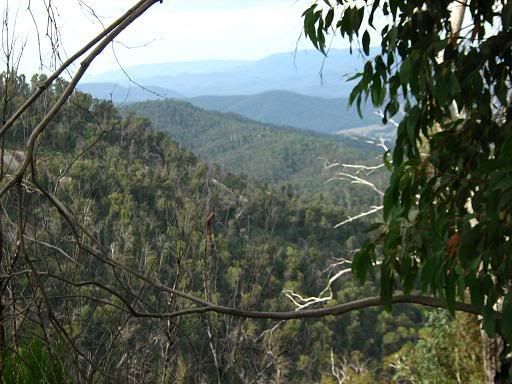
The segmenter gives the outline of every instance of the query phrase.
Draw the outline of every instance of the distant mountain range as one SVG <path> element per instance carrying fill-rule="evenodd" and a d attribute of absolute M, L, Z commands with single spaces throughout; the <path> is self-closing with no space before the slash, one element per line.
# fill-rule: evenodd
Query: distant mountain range
<path fill-rule="evenodd" d="M 205 60 L 201 61 L 188 61 L 164 63 L 143 64 L 125 68 L 125 70 L 134 80 L 146 83 L 146 79 L 158 76 L 172 77 L 182 74 L 203 74 L 229 71 L 245 65 L 253 63 L 253 61 L 235 60 Z M 124 71 L 120 69 L 113 70 L 94 76 L 85 78 L 87 82 L 112 82 L 124 84 L 130 84 Z"/>
<path fill-rule="evenodd" d="M 327 57 L 314 50 L 307 50 L 275 54 L 259 60 L 250 61 L 230 60 L 183 62 L 140 65 L 124 69 L 133 80 L 145 86 L 155 86 L 166 88 L 187 97 L 210 95 L 251 95 L 273 90 L 284 90 L 306 95 L 335 98 L 348 96 L 354 84 L 345 82 L 345 75 L 353 74 L 363 67 L 363 59 L 356 54 L 350 55 L 349 51 L 332 49 Z M 88 83 L 116 83 L 126 87 L 131 83 L 122 70 L 117 70 L 87 78 Z"/>
<path fill-rule="evenodd" d="M 124 86 L 119 83 L 107 82 L 92 82 L 90 83 L 81 83 L 78 85 L 78 89 L 83 92 L 88 93 L 99 99 L 110 100 L 116 104 L 150 100 L 158 100 L 164 98 L 183 98 L 183 96 L 177 92 L 161 87 L 151 85 L 147 85 L 142 88 L 133 84 Z"/>
<path fill-rule="evenodd" d="M 234 113 L 257 121 L 333 134 L 351 130 L 349 134 L 368 136 L 375 132 L 389 136 L 389 127 L 382 126 L 371 105 L 363 106 L 364 119 L 359 118 L 356 108 L 348 108 L 348 95 L 354 84 L 345 82 L 342 75 L 357 72 L 363 62 L 353 55 L 347 50 L 331 50 L 327 58 L 315 51 L 307 50 L 294 53 L 280 53 L 255 61 L 224 60 L 151 64 L 127 68 L 126 73 L 145 88 L 132 84 L 123 71 L 111 71 L 79 84 L 78 88 L 98 98 L 110 100 L 117 104 L 125 104 L 150 100 L 181 99 L 208 110 Z"/>
<path fill-rule="evenodd" d="M 348 107 L 348 98 L 342 98 L 330 99 L 303 95 L 287 91 L 270 91 L 254 95 L 206 96 L 201 96 L 190 98 L 184 98 L 179 94 L 160 87 L 148 86 L 154 94 L 138 87 L 126 87 L 109 83 L 86 83 L 80 85 L 79 89 L 98 98 L 110 100 L 119 105 L 142 101 L 159 100 L 167 98 L 185 100 L 201 108 L 214 111 L 234 113 L 261 122 L 315 131 L 329 134 L 344 133 L 363 136 L 372 136 L 372 132 L 379 132 L 378 135 L 389 136 L 388 127 L 382 126 L 379 117 L 375 115 L 373 107 L 367 104 L 363 108 L 363 119 L 360 118 L 355 107 Z"/>
<path fill-rule="evenodd" d="M 287 91 L 269 91 L 260 94 L 252 95 L 224 96 L 202 96 L 186 99 L 191 103 L 204 109 L 225 112 L 232 112 L 257 121 L 311 130 L 319 132 L 332 134 L 352 128 L 379 125 L 381 119 L 373 113 L 372 106 L 366 105 L 363 110 L 364 119 L 360 118 L 355 107 L 349 107 L 347 98 L 323 98 L 303 95 Z"/>

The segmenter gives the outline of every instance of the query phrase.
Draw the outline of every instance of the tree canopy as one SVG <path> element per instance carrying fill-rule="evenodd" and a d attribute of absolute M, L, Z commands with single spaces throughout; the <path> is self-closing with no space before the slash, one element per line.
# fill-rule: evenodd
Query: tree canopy
<path fill-rule="evenodd" d="M 394 148 L 383 157 L 392 173 L 385 195 L 382 222 L 372 227 L 369 238 L 354 259 L 353 270 L 362 282 L 374 263 L 380 259 L 381 297 L 390 305 L 393 292 L 399 290 L 407 292 L 420 288 L 445 300 L 447 307 L 452 310 L 457 299 L 468 301 L 483 315 L 483 325 L 489 335 L 502 334 L 509 345 L 512 341 L 512 242 L 510 238 L 512 230 L 511 204 L 512 200 L 512 116 L 510 87 L 512 79 L 512 1 L 417 1 L 379 0 L 357 3 L 326 1 L 313 3 L 303 14 L 305 34 L 319 50 L 327 54 L 326 36 L 334 31 L 348 37 L 367 58 L 363 71 L 351 78 L 357 81 L 349 100 L 359 106 L 368 99 L 377 108 L 383 107 L 384 122 L 402 111 L 403 116 L 398 127 Z M 380 53 L 370 57 L 373 30 L 379 35 Z M 387 23 L 374 23 L 378 18 L 385 18 Z"/>
<path fill-rule="evenodd" d="M 350 100 L 359 105 L 370 97 L 375 107 L 384 106 L 385 121 L 405 106 L 395 147 L 384 159 L 393 174 L 384 201 L 384 221 L 371 227 L 371 235 L 353 260 L 353 269 L 362 281 L 377 263 L 382 297 L 372 297 L 375 291 L 372 282 L 356 288 L 351 282 L 331 288 L 328 307 L 297 308 L 300 293 L 313 296 L 325 286 L 322 272 L 351 261 L 337 258 L 340 245 L 358 246 L 355 236 L 366 224 L 333 231 L 334 213 L 320 201 L 304 202 L 285 189 L 278 191 L 207 165 L 162 132 L 151 132 L 149 120 L 127 112 L 123 118 L 112 105 L 73 90 L 93 60 L 129 25 L 159 0 L 141 0 L 62 64 L 51 76 L 34 76 L 30 84 L 10 66 L 0 77 L 2 106 L 0 140 L 0 375 L 11 381 L 144 382 L 166 381 L 223 382 L 332 382 L 332 377 L 359 375 L 359 382 L 407 378 L 442 377 L 451 364 L 468 361 L 475 370 L 454 370 L 455 381 L 480 380 L 479 358 L 469 345 L 448 342 L 462 336 L 444 314 L 432 313 L 426 326 L 419 329 L 424 312 L 408 305 L 396 309 L 395 318 L 377 308 L 382 303 L 414 303 L 484 314 L 487 329 L 509 335 L 509 212 L 506 198 L 510 193 L 507 147 L 510 47 L 504 32 L 510 7 L 469 6 L 473 25 L 460 29 L 448 10 L 437 4 L 376 1 L 367 7 L 338 7 L 325 0 L 304 12 L 306 35 L 325 53 L 325 34 L 334 25 L 353 40 L 362 34 L 362 51 L 369 56 L 371 39 L 362 20 L 382 11 L 391 21 L 382 31 L 382 53 L 368 61 Z M 180 120 L 174 128 L 203 127 L 185 104 L 164 104 Z M 85 56 L 69 83 L 60 78 L 70 65 Z M 236 123 L 223 115 L 214 123 L 222 129 Z M 378 360 L 367 367 L 358 364 L 366 354 Z M 463 333 L 467 340 L 478 342 L 478 334 Z M 460 317 L 458 324 L 472 324 L 476 319 Z M 349 313 L 345 318 L 310 319 Z M 419 288 L 438 297 L 416 295 Z M 370 307 L 363 315 L 353 311 Z"/>

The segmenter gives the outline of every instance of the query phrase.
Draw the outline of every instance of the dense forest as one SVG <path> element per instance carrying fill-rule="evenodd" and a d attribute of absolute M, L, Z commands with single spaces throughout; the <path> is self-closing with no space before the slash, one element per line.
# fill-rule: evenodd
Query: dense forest
<path fill-rule="evenodd" d="M 319 137 L 317 143 L 301 133 L 269 127 L 228 115 L 206 113 L 184 103 L 146 104 L 167 107 L 157 116 L 181 129 L 166 133 L 163 124 L 153 130 L 150 120 L 132 113 L 120 113 L 112 104 L 76 91 L 53 120 L 35 149 L 37 154 L 31 177 L 2 198 L 2 297 L 10 299 L 0 310 L 1 334 L 6 346 L 1 352 L 2 382 L 98 382 L 149 383 L 159 382 L 286 383 L 337 383 L 342 376 L 352 383 L 397 382 L 481 382 L 480 332 L 474 318 L 460 315 L 455 321 L 449 314 L 406 305 L 396 306 L 391 314 L 378 307 L 338 317 L 288 321 L 256 320 L 213 314 L 186 315 L 190 302 L 161 287 L 166 286 L 230 307 L 261 310 L 294 310 L 293 293 L 312 297 L 322 291 L 339 263 L 361 245 L 368 222 L 360 221 L 334 230 L 333 225 L 346 217 L 341 197 L 338 209 L 318 198 L 300 198 L 300 189 L 282 187 L 287 174 L 294 174 L 285 168 L 273 179 L 253 170 L 286 147 L 295 155 L 319 146 L 358 160 L 365 156 L 360 144 L 352 147 Z M 24 159 L 23 144 L 49 105 L 59 97 L 66 82 L 57 81 L 14 127 L 3 143 L 2 163 L 3 177 L 8 177 Z M 241 172 L 261 176 L 264 182 L 227 172 L 229 162 L 216 158 L 219 165 L 211 166 L 173 140 L 192 142 L 203 157 L 213 137 L 205 136 L 208 127 L 232 132 L 242 150 L 236 155 L 255 149 L 246 162 L 237 159 Z M 376 276 L 362 287 L 350 277 L 335 281 L 329 305 L 377 294 L 378 280 Z M 8 112 L 24 102 L 44 76 L 34 76 L 28 83 L 23 76 L 2 75 L 3 93 L 13 95 L 5 105 Z M 302 173 L 303 185 L 308 185 L 307 176 L 320 183 L 320 176 Z M 360 204 L 371 203 L 371 195 L 359 194 Z M 15 220 L 20 220 L 25 233 L 20 237 Z M 255 136 L 266 144 L 250 147 Z M 75 233 L 75 228 L 86 228 L 88 235 Z M 267 152 L 261 151 L 270 141 L 275 145 Z M 164 316 L 182 310 L 184 316 Z M 106 253 L 94 252 L 94 247 L 104 249 Z"/>
<path fill-rule="evenodd" d="M 370 189 L 354 186 L 349 183 L 327 182 L 333 173 L 324 168 L 324 164 L 339 161 L 350 164 L 360 164 L 373 165 L 380 162 L 382 157 L 382 148 L 369 144 L 366 140 L 341 136 L 333 136 L 287 127 L 265 124 L 230 113 L 222 113 L 202 110 L 186 102 L 174 100 L 137 102 L 122 108 L 124 114 L 133 112 L 150 120 L 154 128 L 167 133 L 180 144 L 189 149 L 209 163 L 219 165 L 221 169 L 294 192 L 299 193 L 302 199 L 321 200 L 325 205 L 331 204 L 334 210 L 339 210 L 341 200 L 343 209 L 352 213 L 358 212 L 370 205 L 376 204 L 381 200 Z M 383 186 L 388 175 L 384 172 L 374 172 L 370 179 L 378 185 Z"/>
<path fill-rule="evenodd" d="M 197 5 L 185 1 L 176 8 L 161 8 L 157 18 L 150 10 L 163 0 L 139 0 L 129 8 L 119 3 L 79 0 L 76 8 L 66 2 L 6 2 L 2 12 L 0 62 L 0 383 L 357 383 L 510 383 L 512 375 L 512 85 L 512 1 L 423 0 L 380 0 L 353 3 L 310 0 L 300 4 L 301 31 L 296 32 L 318 50 L 305 52 L 306 73 L 286 65 L 290 54 L 274 54 L 261 60 L 159 63 L 191 49 L 218 54 L 215 43 L 256 55 L 243 33 L 249 31 L 268 36 L 258 42 L 274 53 L 291 10 L 279 13 L 266 2 L 226 0 L 221 9 L 233 15 L 219 23 L 218 3 Z M 110 53 L 120 69 L 99 77 L 129 87 L 138 85 L 132 102 L 154 85 L 172 97 L 208 96 L 202 106 L 220 111 L 206 111 L 186 102 L 166 98 L 116 107 L 76 88 Z M 330 133 L 339 125 L 331 119 L 353 121 L 328 107 L 329 102 L 310 99 L 327 93 L 346 99 L 362 115 L 379 116 L 388 136 L 373 137 L 379 130 L 372 126 L 348 130 L 345 138 L 312 131 L 306 115 Z M 166 19 L 167 43 L 155 51 L 139 23 L 138 44 L 123 39 L 143 14 L 148 26 Z M 142 82 L 132 77 L 115 50 L 128 50 L 128 66 L 145 59 L 153 63 L 133 67 Z M 285 91 L 304 93 L 307 97 L 283 102 L 289 113 L 274 104 Z M 340 36 L 350 46 L 346 52 L 334 49 Z M 70 48 L 70 23 L 80 37 Z M 186 28 L 177 29 L 173 17 L 186 21 Z M 258 8 L 275 22 L 253 15 Z M 341 74 L 347 63 L 357 73 Z M 225 37 L 213 38 L 221 25 Z M 104 15 L 124 11 L 117 19 Z M 26 78 L 22 73 L 44 73 Z"/>
<path fill-rule="evenodd" d="M 223 96 L 197 96 L 186 100 L 203 109 L 236 113 L 254 120 L 312 130 L 319 132 L 332 134 L 341 133 L 347 129 L 382 123 L 370 104 L 366 104 L 362 110 L 363 117 L 362 119 L 355 108 L 348 108 L 348 98 L 322 98 L 284 91 L 269 91 L 255 95 Z"/>

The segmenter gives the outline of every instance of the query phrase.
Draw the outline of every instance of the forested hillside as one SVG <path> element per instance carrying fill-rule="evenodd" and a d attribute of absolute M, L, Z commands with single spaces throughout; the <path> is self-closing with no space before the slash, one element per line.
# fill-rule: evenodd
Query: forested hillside
<path fill-rule="evenodd" d="M 512 382 L 512 102 L 512 0 L 379 1 L 369 2 L 318 1 L 226 0 L 198 4 L 188 1 L 136 0 L 112 2 L 55 0 L 2 3 L 0 56 L 0 383 L 60 383 L 373 384 L 503 384 Z M 344 138 L 331 134 L 354 117 L 335 107 L 342 97 L 376 121 L 375 110 L 385 124 L 343 129 Z M 193 99 L 208 111 L 170 98 Z M 149 92 L 155 100 L 129 105 Z M 86 94 L 79 87 L 96 77 Z M 21 74 L 41 71 L 30 80 Z M 316 51 L 301 49 L 311 42 Z"/>
<path fill-rule="evenodd" d="M 274 90 L 252 95 L 230 95 L 222 96 L 210 95 L 188 98 L 170 89 L 149 85 L 142 88 L 133 83 L 126 86 L 116 83 L 103 82 L 105 83 L 80 83 L 77 88 L 83 92 L 91 94 L 95 98 L 111 101 L 120 106 L 135 102 L 139 102 L 151 100 L 178 99 L 189 102 L 203 109 L 224 112 L 236 113 L 247 118 L 270 124 L 287 126 L 329 134 L 340 134 L 349 129 L 357 129 L 372 126 L 381 126 L 381 130 L 386 128 L 375 113 L 375 109 L 368 103 L 362 107 L 363 118 L 358 113 L 357 108 L 350 108 L 348 104 L 348 98 L 326 98 L 304 95 L 287 91 Z"/>
<path fill-rule="evenodd" d="M 456 328 L 432 328 L 418 334 L 425 312 L 410 306 L 396 307 L 393 316 L 376 307 L 344 316 L 302 321 L 275 322 L 206 314 L 166 318 L 163 313 L 190 310 L 190 302 L 174 294 L 173 288 L 222 305 L 244 309 L 279 310 L 295 308 L 286 294 L 316 295 L 324 289 L 333 265 L 359 246 L 366 226 L 363 221 L 335 230 L 332 225 L 345 217 L 344 209 L 334 210 L 320 201 L 305 203 L 292 190 L 277 191 L 270 186 L 227 173 L 209 165 L 173 141 L 166 132 L 152 131 L 149 119 L 130 114 L 123 118 L 111 104 L 77 92 L 53 121 L 38 147 L 31 180 L 11 192 L 3 203 L 2 233 L 7 241 L 2 243 L 3 273 L 9 277 L 1 288 L 16 301 L 0 310 L 1 336 L 10 347 L 1 352 L 4 382 L 121 382 L 125 383 L 186 382 L 258 383 L 269 382 L 304 383 L 332 383 L 333 364 L 347 364 L 347 373 L 362 383 L 387 382 L 411 365 L 410 356 L 421 360 L 425 352 L 411 353 L 412 343 L 400 353 L 402 345 L 423 338 L 428 348 L 440 332 L 453 332 L 452 339 L 460 336 Z M 2 164 L 8 177 L 25 157 L 19 149 L 48 105 L 61 94 L 64 83 L 58 81 L 30 111 L 27 119 L 19 121 L 5 142 Z M 233 117 L 226 129 L 232 130 L 237 143 L 249 143 L 255 136 L 266 140 L 267 145 L 281 136 L 282 143 L 302 143 L 304 152 L 321 146 L 283 129 L 277 136 L 271 128 Z M 349 277 L 334 283 L 332 305 L 376 293 L 373 282 L 361 287 Z M 169 116 L 182 123 L 181 137 L 190 138 L 187 127 L 215 126 L 215 120 L 205 123 L 189 104 L 176 104 L 176 112 Z M 11 107 L 21 104 L 40 79 L 34 77 L 30 85 L 20 76 L 11 88 L 17 89 Z M 341 148 L 354 159 L 363 160 L 363 152 L 332 144 L 333 155 Z M 23 208 L 23 239 L 16 233 L 16 213 Z M 463 347 L 458 358 L 468 362 L 477 358 Z M 26 290 L 28 279 L 35 279 L 42 289 Z M 457 372 L 464 378 L 478 377 L 478 371 Z M 199 149 L 207 147 L 207 140 L 195 135 Z M 77 237 L 77 228 L 86 228 L 86 237 Z M 255 129 L 236 137 L 247 126 Z M 222 122 L 229 120 L 221 114 L 214 114 Z M 271 148 L 262 156 L 274 156 Z"/>
<path fill-rule="evenodd" d="M 176 141 L 210 163 L 218 164 L 222 170 L 241 175 L 246 175 L 249 179 L 261 181 L 299 193 L 304 197 L 321 197 L 324 203 L 341 206 L 352 213 L 377 201 L 370 190 L 338 182 L 327 183 L 331 174 L 324 170 L 324 163 L 339 161 L 351 164 L 373 164 L 381 160 L 382 150 L 361 140 L 342 137 L 334 137 L 311 132 L 261 123 L 232 114 L 205 111 L 185 102 L 172 100 L 135 103 L 125 107 L 123 111 L 135 113 L 148 118 L 156 129 L 167 133 Z M 381 181 L 377 173 L 377 182 Z"/>
<path fill-rule="evenodd" d="M 381 124 L 381 119 L 373 113 L 375 109 L 369 103 L 363 106 L 362 111 L 364 118 L 360 117 L 355 107 L 349 107 L 348 98 L 324 98 L 304 95 L 286 91 L 269 91 L 254 95 L 206 96 L 200 96 L 188 99 L 191 103 L 204 109 L 236 113 L 248 118 L 267 123 L 300 128 L 325 133 L 334 134 L 347 129 L 378 124 Z"/>

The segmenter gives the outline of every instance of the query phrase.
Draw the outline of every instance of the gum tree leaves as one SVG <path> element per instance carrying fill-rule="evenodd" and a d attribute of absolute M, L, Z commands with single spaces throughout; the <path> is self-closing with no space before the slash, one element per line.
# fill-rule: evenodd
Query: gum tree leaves
<path fill-rule="evenodd" d="M 354 258 L 354 272 L 361 281 L 365 280 L 375 259 L 381 259 L 381 295 L 388 303 L 395 290 L 419 289 L 445 299 L 449 309 L 453 309 L 455 300 L 470 300 L 484 315 L 483 324 L 488 333 L 501 332 L 510 345 L 512 341 L 512 151 L 512 115 L 510 87 L 512 83 L 512 8 L 510 1 L 470 2 L 466 8 L 465 23 L 459 34 L 452 34 L 451 18 L 452 1 L 438 1 L 372 0 L 350 5 L 343 1 L 321 7 L 311 6 L 304 14 L 305 35 L 325 54 L 325 37 L 327 24 L 353 43 L 356 38 L 365 56 L 369 57 L 371 42 L 369 27 L 381 34 L 379 53 L 368 59 L 361 73 L 353 77 L 357 82 L 350 96 L 350 102 L 360 108 L 365 101 L 384 109 L 384 123 L 403 109 L 404 114 L 398 127 L 394 149 L 384 159 L 393 172 L 384 199 L 384 220 Z M 390 22 L 379 29 L 373 21 L 384 15 Z M 501 313 L 496 313 L 497 303 L 503 306 Z"/>

